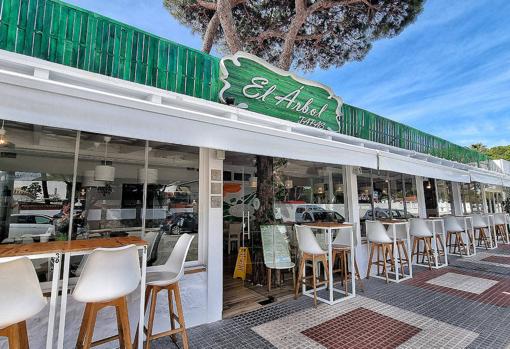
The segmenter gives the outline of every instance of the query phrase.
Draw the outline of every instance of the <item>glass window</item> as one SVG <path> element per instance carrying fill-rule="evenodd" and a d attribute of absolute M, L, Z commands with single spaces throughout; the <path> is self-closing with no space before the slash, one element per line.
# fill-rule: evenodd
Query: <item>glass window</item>
<path fill-rule="evenodd" d="M 64 240 L 68 238 L 69 225 L 63 223 L 59 226 L 55 225 L 56 220 L 68 209 L 72 191 L 74 156 L 76 141 L 76 132 L 56 128 L 6 121 L 5 126 L 7 143 L 0 146 L 1 157 L 0 170 L 0 243 L 35 243 L 57 239 Z M 48 266 L 48 259 L 33 261 L 38 276 L 41 281 L 49 281 L 51 277 Z"/>
<path fill-rule="evenodd" d="M 452 197 L 451 182 L 446 181 L 437 179 L 436 182 L 436 189 L 437 193 L 438 205 L 439 216 L 448 215 L 452 214 L 452 201 L 453 201 Z"/>
<path fill-rule="evenodd" d="M 290 223 L 329 221 L 345 222 L 346 210 L 344 199 L 344 192 L 342 172 L 342 167 L 332 166 L 327 166 L 323 164 L 293 160 L 280 160 L 275 161 L 273 185 L 274 189 L 276 218 L 281 218 L 283 222 Z"/>
<path fill-rule="evenodd" d="M 195 261 L 199 259 L 198 253 L 199 201 L 199 148 L 189 147 L 157 142 L 149 142 L 147 178 L 147 206 L 145 238 L 150 244 L 148 251 L 148 265 L 155 265 L 164 264 L 168 258 L 180 235 L 186 233 L 196 236 L 193 240 L 186 261 Z M 145 178 L 145 169 L 141 168 L 139 177 Z"/>

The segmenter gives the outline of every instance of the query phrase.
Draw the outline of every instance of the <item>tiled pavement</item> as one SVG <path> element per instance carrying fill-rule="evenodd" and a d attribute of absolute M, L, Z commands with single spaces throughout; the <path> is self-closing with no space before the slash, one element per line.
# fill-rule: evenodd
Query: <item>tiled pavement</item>
<path fill-rule="evenodd" d="M 311 299 L 306 297 L 266 306 L 258 310 L 229 319 L 193 328 L 188 331 L 192 348 L 378 348 L 510 348 L 510 264 L 507 259 L 510 255 L 510 245 L 501 245 L 497 250 L 478 250 L 477 256 L 466 258 L 450 257 L 450 267 L 431 271 L 425 268 L 415 267 L 415 278 L 399 284 L 388 284 L 379 279 L 364 280 L 365 290 L 355 298 L 333 306 L 321 304 L 315 309 Z M 154 342 L 152 348 L 177 348 L 168 337 Z"/>

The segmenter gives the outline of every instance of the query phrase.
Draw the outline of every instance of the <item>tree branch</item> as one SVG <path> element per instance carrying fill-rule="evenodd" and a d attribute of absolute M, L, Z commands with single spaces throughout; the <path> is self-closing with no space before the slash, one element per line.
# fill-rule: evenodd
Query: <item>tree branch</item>
<path fill-rule="evenodd" d="M 232 12 L 232 4 L 231 0 L 218 0 L 216 9 L 223 31 L 226 43 L 228 47 L 232 54 L 234 54 L 242 48 L 241 42 L 238 35 L 236 30 Z"/>
<path fill-rule="evenodd" d="M 218 13 L 216 12 L 210 20 L 203 38 L 203 44 L 202 51 L 208 53 L 211 51 L 217 31 L 220 24 Z"/>
<path fill-rule="evenodd" d="M 215 11 L 217 7 L 215 3 L 203 0 L 196 0 L 196 3 L 201 7 L 205 9 L 212 10 L 214 10 Z"/>

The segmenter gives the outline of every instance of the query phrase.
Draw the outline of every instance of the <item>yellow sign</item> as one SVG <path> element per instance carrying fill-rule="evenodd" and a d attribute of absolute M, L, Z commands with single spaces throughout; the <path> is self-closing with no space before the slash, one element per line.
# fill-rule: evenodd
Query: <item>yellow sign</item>
<path fill-rule="evenodd" d="M 241 247 L 239 250 L 238 254 L 234 273 L 233 278 L 240 278 L 244 281 L 246 279 L 246 275 L 252 273 L 252 265 L 249 251 L 247 247 Z"/>

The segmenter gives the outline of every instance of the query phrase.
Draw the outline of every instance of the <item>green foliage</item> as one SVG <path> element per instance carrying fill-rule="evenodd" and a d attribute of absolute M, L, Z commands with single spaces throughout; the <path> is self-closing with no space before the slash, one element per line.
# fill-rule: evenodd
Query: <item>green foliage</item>
<path fill-rule="evenodd" d="M 349 61 L 362 60 L 371 49 L 373 41 L 396 36 L 408 25 L 414 21 L 423 8 L 424 0 L 388 0 L 352 1 L 338 0 L 334 1 L 308 0 L 304 2 L 307 9 L 314 8 L 306 17 L 293 44 L 292 60 L 294 69 L 305 71 L 311 71 L 317 68 L 326 69 L 340 66 Z M 277 66 L 283 50 L 284 43 L 292 23 L 296 17 L 295 0 L 272 1 L 264 0 L 237 1 L 232 8 L 236 31 L 243 46 L 242 50 L 253 54 Z M 215 13 L 214 9 L 208 9 L 202 3 L 216 3 L 212 0 L 203 1 L 193 0 L 163 0 L 164 5 L 172 16 L 176 18 L 179 22 L 204 36 L 209 22 Z M 217 32 L 215 41 L 220 51 L 228 53 L 221 27 Z"/>
<path fill-rule="evenodd" d="M 510 161 L 510 145 L 502 146 L 497 146 L 490 148 L 485 145 L 481 143 L 475 143 L 477 144 L 472 144 L 470 147 L 482 153 L 487 155 L 491 159 L 495 160 L 499 159 L 503 159 L 509 161 Z"/>

